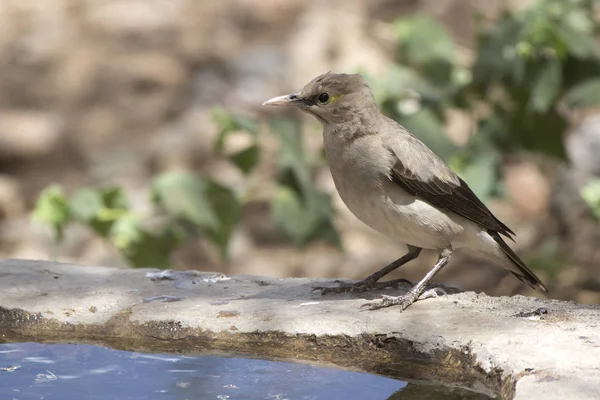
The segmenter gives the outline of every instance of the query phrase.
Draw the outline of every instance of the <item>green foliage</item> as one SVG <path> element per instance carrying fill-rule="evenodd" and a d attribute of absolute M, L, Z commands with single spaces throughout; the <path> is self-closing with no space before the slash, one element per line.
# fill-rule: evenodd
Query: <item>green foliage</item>
<path fill-rule="evenodd" d="M 408 128 L 444 159 L 449 162 L 483 199 L 500 192 L 501 178 L 499 168 L 503 154 L 515 152 L 534 152 L 560 159 L 566 158 L 562 136 L 567 126 L 567 116 L 560 112 L 557 104 L 562 103 L 571 108 L 597 106 L 600 102 L 600 81 L 597 77 L 600 66 L 600 47 L 595 39 L 599 29 L 597 22 L 593 20 L 593 0 L 547 0 L 535 2 L 530 8 L 514 12 L 505 11 L 493 24 L 479 23 L 473 64 L 460 63 L 456 47 L 450 36 L 439 23 L 425 16 L 417 16 L 398 21 L 396 25 L 398 38 L 398 62 L 383 80 L 372 83 L 377 98 L 386 113 Z M 444 132 L 447 110 L 452 108 L 461 110 L 475 119 L 475 129 L 465 147 L 459 148 L 451 143 Z"/>
<path fill-rule="evenodd" d="M 573 86 L 566 95 L 566 102 L 572 107 L 595 107 L 600 106 L 600 78 L 591 78 Z"/>
<path fill-rule="evenodd" d="M 479 101 L 486 101 L 505 123 L 506 140 L 495 143 L 504 151 L 532 151 L 560 158 L 566 158 L 562 137 L 567 124 L 566 116 L 558 112 L 556 105 L 561 99 L 569 97 L 569 92 L 592 77 L 600 67 L 600 49 L 593 38 L 595 25 L 591 19 L 592 3 L 584 1 L 547 0 L 534 3 L 532 7 L 516 13 L 505 13 L 493 27 L 481 31 L 478 39 L 476 60 L 473 69 L 473 81 L 465 90 L 464 97 Z"/>
<path fill-rule="evenodd" d="M 587 204 L 592 212 L 596 219 L 600 220 L 600 179 L 596 179 L 589 182 L 581 191 L 581 196 Z"/>
<path fill-rule="evenodd" d="M 596 40 L 600 25 L 593 18 L 593 0 L 546 0 L 536 2 L 529 8 L 514 12 L 505 12 L 492 25 L 480 19 L 472 62 L 465 62 L 453 40 L 441 24 L 426 16 L 416 16 L 396 22 L 398 60 L 383 79 L 376 80 L 367 77 L 384 112 L 408 128 L 454 168 L 481 198 L 503 194 L 500 166 L 504 155 L 516 152 L 532 152 L 560 159 L 565 157 L 563 134 L 568 124 L 563 110 L 600 106 L 600 48 Z M 49 226 L 57 243 L 63 242 L 65 229 L 72 223 L 82 223 L 116 246 L 132 266 L 166 267 L 170 265 L 170 256 L 183 240 L 194 235 L 203 234 L 226 256 L 231 235 L 241 218 L 245 194 L 207 178 L 188 173 L 169 173 L 157 177 L 152 184 L 149 198 L 154 206 L 152 215 L 137 215 L 130 208 L 126 197 L 120 188 L 82 189 L 69 198 L 58 186 L 49 186 L 39 197 L 33 217 Z M 269 199 L 272 218 L 283 234 L 300 247 L 321 239 L 340 246 L 339 236 L 333 224 L 334 213 L 330 196 L 317 188 L 311 177 L 315 166 L 304 150 L 300 122 L 287 119 L 272 119 L 267 126 L 278 138 L 280 146 L 277 161 L 278 175 L 273 196 Z M 262 127 L 258 120 L 216 109 L 211 113 L 219 131 L 214 146 L 215 153 L 227 159 L 245 175 L 251 175 L 261 160 L 260 134 Z M 472 119 L 473 132 L 468 132 L 469 142 L 463 146 L 455 145 L 446 132 L 448 110 L 459 110 Z M 593 182 L 581 192 L 596 216 L 600 219 L 600 184 Z M 536 264 L 551 265 L 555 252 L 554 247 L 550 244 Z M 227 146 L 241 134 L 245 147 Z M 161 222 L 150 229 L 145 222 L 156 219 Z"/>
<path fill-rule="evenodd" d="M 226 257 L 229 238 L 234 228 L 241 218 L 241 205 L 233 191 L 211 180 L 197 178 L 189 173 L 168 173 L 156 179 L 152 188 L 152 200 L 158 205 L 172 218 L 186 226 L 191 226 L 208 236 L 219 248 L 223 256 Z"/>
<path fill-rule="evenodd" d="M 133 214 L 128 214 L 113 222 L 110 232 L 109 237 L 104 237 L 114 244 L 131 266 L 138 267 L 168 268 L 171 264 L 170 258 L 172 254 L 186 236 L 184 232 L 176 225 L 167 226 L 155 233 L 143 227 L 141 217 Z"/>
<path fill-rule="evenodd" d="M 64 239 L 64 231 L 71 219 L 71 215 L 68 202 L 61 187 L 57 185 L 51 185 L 44 190 L 40 195 L 37 201 L 32 217 L 36 220 L 46 224 L 52 229 L 53 236 L 58 243 Z"/>
<path fill-rule="evenodd" d="M 110 233 L 114 223 L 119 220 L 125 217 L 129 214 L 129 207 L 127 199 L 121 189 L 116 187 L 108 187 L 96 191 L 85 189 L 78 191 L 73 197 L 70 202 L 70 210 L 74 220 L 80 221 L 88 225 L 98 234 L 103 237 L 107 237 Z"/>
<path fill-rule="evenodd" d="M 80 223 L 86 225 L 100 236 L 114 244 L 130 264 L 137 267 L 159 267 L 163 268 L 169 265 L 169 256 L 179 242 L 179 237 L 170 227 L 155 235 L 144 228 L 140 218 L 130 211 L 126 197 L 120 188 L 113 187 L 103 188 L 98 190 L 84 189 L 77 192 L 69 199 L 58 185 L 53 185 L 46 189 L 40 196 L 33 213 L 33 218 L 48 225 L 55 231 L 54 239 L 59 246 L 64 240 L 64 231 L 71 223 Z"/>
<path fill-rule="evenodd" d="M 249 146 L 232 154 L 228 155 L 229 160 L 235 164 L 244 174 L 248 174 L 258 163 L 260 159 L 260 148 L 258 142 L 258 136 L 259 126 L 256 121 L 246 117 L 233 114 L 219 108 L 212 110 L 212 115 L 219 128 L 219 131 L 215 145 L 215 149 L 218 153 L 222 153 L 224 148 L 225 142 L 230 134 L 237 132 L 244 132 L 251 136 L 252 142 Z"/>
<path fill-rule="evenodd" d="M 33 218 L 50 226 L 54 232 L 57 245 L 64 241 L 64 230 L 72 223 L 80 223 L 88 227 L 115 246 L 132 266 L 165 268 L 170 266 L 170 256 L 185 238 L 200 233 L 206 235 L 221 251 L 226 256 L 229 237 L 241 217 L 241 205 L 233 191 L 211 180 L 198 178 L 189 173 L 168 173 L 157 177 L 152 186 L 150 199 L 161 210 L 167 222 L 151 230 L 142 222 L 152 216 L 144 218 L 130 210 L 126 196 L 119 188 L 84 189 L 77 192 L 69 199 L 59 186 L 51 186 L 41 194 L 33 214 Z"/>
<path fill-rule="evenodd" d="M 298 246 L 303 246 L 312 241 L 321 240 L 328 241 L 340 247 L 339 236 L 332 222 L 334 214 L 330 196 L 316 188 L 311 178 L 311 167 L 303 148 L 302 141 L 301 128 L 298 121 L 276 119 L 270 122 L 272 129 L 277 135 L 281 144 L 278 160 L 280 174 L 277 184 L 277 190 L 272 205 L 272 214 L 275 221 L 285 234 L 291 238 Z"/>
<path fill-rule="evenodd" d="M 541 270 L 546 272 L 551 279 L 555 279 L 558 273 L 564 265 L 566 261 L 560 250 L 560 239 L 555 236 L 550 236 L 543 241 L 532 255 L 527 260 L 529 267 L 535 270 Z"/>
<path fill-rule="evenodd" d="M 130 208 L 126 197 L 121 189 L 114 187 L 95 189 L 82 189 L 69 198 L 58 185 L 50 186 L 40 195 L 33 215 L 35 219 L 52 227 L 57 245 L 63 242 L 65 229 L 72 223 L 83 224 L 116 247 L 128 263 L 135 267 L 169 268 L 171 255 L 186 238 L 199 234 L 205 235 L 221 252 L 226 259 L 231 234 L 241 219 L 243 195 L 210 179 L 185 172 L 174 172 L 156 176 L 151 186 L 149 198 L 154 206 L 154 214 L 145 216 L 135 214 Z M 316 188 L 311 178 L 313 166 L 304 152 L 299 121 L 277 119 L 270 123 L 281 144 L 278 160 L 279 176 L 275 194 L 271 200 L 273 218 L 283 233 L 299 246 L 303 246 L 312 241 L 323 240 L 340 245 L 338 234 L 332 223 L 333 213 L 330 196 Z M 254 120 L 217 109 L 213 113 L 219 132 L 215 145 L 215 151 L 222 155 L 229 135 L 235 133 L 248 134 L 252 140 L 250 145 L 242 150 L 225 156 L 245 174 L 249 174 L 260 160 L 258 141 L 259 123 Z M 162 223 L 150 229 L 143 222 L 154 218 L 162 218 Z"/>
<path fill-rule="evenodd" d="M 170 173 L 158 177 L 154 182 L 152 186 L 152 201 L 161 206 L 167 214 L 179 220 L 188 221 L 194 225 L 207 230 L 215 230 L 219 229 L 219 222 L 213 207 L 208 198 L 207 193 L 207 185 L 204 181 L 197 179 L 194 175 L 186 173 Z"/>
<path fill-rule="evenodd" d="M 437 85 L 444 85 L 451 80 L 451 75 L 455 57 L 452 40 L 442 26 L 436 21 L 430 18 L 423 16 L 417 16 L 409 19 L 403 19 L 397 22 L 396 27 L 397 34 L 399 38 L 399 62 L 402 64 L 418 70 L 425 74 L 431 82 Z"/>

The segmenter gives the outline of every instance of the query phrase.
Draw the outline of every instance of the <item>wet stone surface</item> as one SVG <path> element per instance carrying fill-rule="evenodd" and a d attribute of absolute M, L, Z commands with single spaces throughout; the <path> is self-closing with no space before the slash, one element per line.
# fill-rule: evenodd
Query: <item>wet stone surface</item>
<path fill-rule="evenodd" d="M 402 314 L 394 307 L 371 312 L 358 310 L 360 306 L 374 297 L 374 293 L 321 295 L 311 290 L 313 286 L 334 285 L 331 281 L 303 279 L 276 279 L 248 276 L 228 277 L 213 273 L 115 269 L 102 267 L 85 267 L 37 261 L 9 260 L 0 262 L 0 337 L 2 342 L 31 342 L 96 343 L 123 350 L 192 355 L 221 353 L 228 356 L 307 361 L 314 365 L 344 367 L 412 382 L 442 383 L 504 398 L 531 399 L 600 398 L 600 305 L 587 306 L 552 300 L 547 301 L 519 296 L 494 298 L 472 293 L 459 293 L 417 302 Z M 405 287 L 378 292 L 395 295 L 401 294 Z"/>

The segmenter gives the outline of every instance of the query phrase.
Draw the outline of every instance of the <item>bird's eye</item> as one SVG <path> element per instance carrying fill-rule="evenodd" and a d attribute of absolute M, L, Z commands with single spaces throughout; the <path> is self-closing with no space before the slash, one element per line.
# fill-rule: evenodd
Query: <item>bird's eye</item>
<path fill-rule="evenodd" d="M 330 98 L 330 97 L 327 93 L 323 93 L 319 95 L 318 99 L 319 103 L 320 103 L 324 104 L 329 102 Z"/>

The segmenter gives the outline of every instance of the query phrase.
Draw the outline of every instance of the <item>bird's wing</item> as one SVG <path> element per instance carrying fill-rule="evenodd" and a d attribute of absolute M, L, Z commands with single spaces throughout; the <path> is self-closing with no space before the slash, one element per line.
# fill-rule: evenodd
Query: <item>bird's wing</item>
<path fill-rule="evenodd" d="M 389 172 L 392 180 L 408 192 L 428 202 L 437 207 L 447 209 L 470 220 L 486 229 L 491 236 L 515 267 L 508 268 L 518 279 L 534 288 L 547 292 L 546 288 L 539 279 L 504 241 L 500 234 L 512 239 L 513 232 L 493 215 L 489 209 L 484 205 L 463 180 L 459 177 L 438 157 L 426 146 L 409 132 L 399 125 L 394 123 L 388 126 L 391 132 L 385 132 L 383 141 L 392 155 L 393 164 Z"/>
<path fill-rule="evenodd" d="M 410 133 L 396 123 L 394 130 L 401 129 L 388 136 L 385 142 L 390 152 L 395 156 L 393 165 L 390 171 L 390 178 L 408 192 L 428 202 L 437 207 L 447 209 L 472 221 L 486 229 L 494 231 L 512 239 L 513 232 L 507 226 L 497 219 L 462 179 L 425 145 Z"/>

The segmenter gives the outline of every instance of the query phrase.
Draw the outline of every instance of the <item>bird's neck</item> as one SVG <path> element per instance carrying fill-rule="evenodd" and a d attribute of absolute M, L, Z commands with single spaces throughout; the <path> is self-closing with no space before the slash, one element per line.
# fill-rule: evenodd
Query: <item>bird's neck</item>
<path fill-rule="evenodd" d="M 324 135 L 334 135 L 346 141 L 350 141 L 363 136 L 377 133 L 377 129 L 383 116 L 377 106 L 373 104 L 373 106 L 358 108 L 349 113 L 346 114 L 344 119 L 326 124 L 324 127 Z"/>

